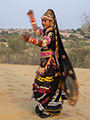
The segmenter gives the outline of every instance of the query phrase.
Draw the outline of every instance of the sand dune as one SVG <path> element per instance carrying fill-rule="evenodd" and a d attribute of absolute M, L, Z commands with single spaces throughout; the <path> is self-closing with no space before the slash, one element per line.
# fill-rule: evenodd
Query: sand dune
<path fill-rule="evenodd" d="M 42 119 L 38 117 L 38 116 L 34 114 L 34 108 L 37 103 L 36 101 L 32 100 L 31 101 L 32 89 L 32 84 L 34 80 L 35 76 L 35 72 L 37 68 L 37 66 L 21 65 L 16 65 L 0 64 L 0 120 L 37 120 L 35 119 L 40 120 Z M 90 76 L 90 69 L 81 69 L 75 68 L 75 70 L 79 85 L 79 93 L 80 91 L 79 99 L 75 107 L 71 107 L 66 100 L 65 103 L 64 102 L 62 113 L 61 115 L 49 118 L 46 119 L 49 120 L 89 120 L 90 118 Z"/>

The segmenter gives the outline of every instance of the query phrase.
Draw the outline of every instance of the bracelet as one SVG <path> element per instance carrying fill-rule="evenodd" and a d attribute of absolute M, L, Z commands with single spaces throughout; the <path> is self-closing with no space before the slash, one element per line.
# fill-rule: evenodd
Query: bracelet
<path fill-rule="evenodd" d="M 35 38 L 30 37 L 28 41 L 29 42 L 33 44 L 37 44 L 36 45 L 38 44 L 38 40 L 34 39 Z"/>
<path fill-rule="evenodd" d="M 33 17 L 30 19 L 32 24 L 35 24 L 35 18 Z"/>

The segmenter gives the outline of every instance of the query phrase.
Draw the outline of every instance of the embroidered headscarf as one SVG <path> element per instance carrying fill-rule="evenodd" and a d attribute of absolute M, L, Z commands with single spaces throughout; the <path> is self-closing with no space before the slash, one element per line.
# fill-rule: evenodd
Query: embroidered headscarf
<path fill-rule="evenodd" d="M 50 20 L 52 20 L 51 27 L 53 24 L 53 26 L 55 33 L 55 55 L 58 68 L 59 67 L 61 74 L 62 87 L 65 92 L 66 92 L 69 102 L 71 105 L 75 105 L 78 99 L 78 87 L 75 73 L 74 72 L 73 68 L 67 55 L 63 46 L 62 40 L 61 40 L 59 32 L 57 23 L 55 15 L 53 10 L 52 9 L 48 9 L 44 14 L 41 19 L 45 18 L 44 17 Z"/>

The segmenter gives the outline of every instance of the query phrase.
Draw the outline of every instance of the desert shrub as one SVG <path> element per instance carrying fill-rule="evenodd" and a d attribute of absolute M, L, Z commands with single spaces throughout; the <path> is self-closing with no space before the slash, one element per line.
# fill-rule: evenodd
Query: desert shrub
<path fill-rule="evenodd" d="M 78 28 L 77 31 L 81 31 L 81 28 Z"/>
<path fill-rule="evenodd" d="M 89 43 L 85 43 L 85 46 L 90 46 L 90 41 Z"/>
<path fill-rule="evenodd" d="M 73 30 L 73 33 L 76 33 L 76 30 Z"/>
<path fill-rule="evenodd" d="M 61 39 L 64 39 L 65 38 L 61 33 L 60 35 Z"/>
<path fill-rule="evenodd" d="M 2 31 L 2 34 L 6 33 L 4 32 L 6 31 Z"/>
<path fill-rule="evenodd" d="M 9 40 L 8 43 L 9 47 L 11 48 L 14 53 L 18 53 L 22 51 L 23 50 L 27 49 L 29 47 L 24 43 L 26 42 L 24 42 L 20 39 L 11 39 L 13 40 Z"/>
<path fill-rule="evenodd" d="M 6 34 L 8 34 L 8 31 L 6 31 Z"/>
<path fill-rule="evenodd" d="M 72 33 L 69 37 L 69 39 L 74 40 L 74 41 L 80 38 L 77 37 L 79 36 L 77 36 L 73 34 Z"/>
<path fill-rule="evenodd" d="M 0 46 L 0 63 L 16 64 L 23 64 L 23 65 L 27 64 L 34 65 L 38 65 L 39 63 L 39 50 L 35 45 L 34 48 L 26 49 L 28 50 L 24 50 L 17 52 L 15 52 L 11 49 L 13 48 L 7 47 L 3 44 L 1 45 Z"/>
<path fill-rule="evenodd" d="M 0 38 L 0 42 L 7 42 L 7 40 L 2 38 L 1 40 Z"/>
<path fill-rule="evenodd" d="M 40 56 L 40 52 L 39 47 L 28 43 L 23 42 L 22 40 L 22 36 L 19 34 L 15 33 L 5 34 L 7 33 L 2 34 L 1 32 L 1 36 L 5 38 L 6 39 L 8 43 L 8 47 L 7 48 L 4 44 L 0 44 L 0 63 L 16 64 L 20 64 L 27 65 L 25 64 L 33 65 L 37 65 L 39 64 Z M 85 40 L 81 39 L 81 41 L 76 35 L 72 34 L 68 37 L 65 37 L 65 39 L 67 39 L 67 42 L 63 43 L 65 48 L 66 48 L 69 58 L 73 66 L 73 67 L 86 68 L 90 68 L 90 43 L 86 43 Z M 32 37 L 37 37 L 35 38 L 39 39 L 38 36 L 33 35 L 35 34 L 27 33 Z M 68 41 L 69 38 L 70 41 Z"/>
<path fill-rule="evenodd" d="M 85 33 L 82 29 L 80 32 L 81 35 L 85 35 Z"/>
<path fill-rule="evenodd" d="M 77 38 L 78 38 L 76 35 L 72 34 L 68 37 Z"/>
<path fill-rule="evenodd" d="M 85 48 L 85 42 L 84 41 L 82 42 L 77 39 L 76 41 L 71 41 L 69 45 L 70 49 L 70 51 L 68 53 L 70 60 L 73 66 L 73 67 L 84 68 L 90 68 L 90 64 L 88 63 L 90 63 L 89 58 L 90 60 L 90 49 L 88 48 L 89 49 Z"/>
<path fill-rule="evenodd" d="M 84 35 L 84 38 L 90 39 L 90 36 Z"/>
<path fill-rule="evenodd" d="M 1 44 L 0 47 L 0 58 L 1 56 L 1 55 L 9 53 L 7 52 L 10 51 L 12 52 L 13 51 L 9 48 L 5 48 L 7 47 L 3 44 Z M 7 51 L 7 49 L 8 49 L 8 50 Z"/>
<path fill-rule="evenodd" d="M 23 42 L 22 40 L 22 36 L 21 36 L 17 34 L 9 34 L 7 38 L 8 38 L 8 47 L 7 47 L 3 44 L 0 45 L 0 63 L 16 64 L 25 64 L 38 65 L 39 63 L 39 49 L 38 47 L 28 43 Z"/>

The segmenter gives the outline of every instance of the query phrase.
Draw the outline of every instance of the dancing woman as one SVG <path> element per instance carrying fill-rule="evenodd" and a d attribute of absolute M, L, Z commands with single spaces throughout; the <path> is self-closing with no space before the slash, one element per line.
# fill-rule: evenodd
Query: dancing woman
<path fill-rule="evenodd" d="M 23 37 L 24 41 L 28 41 L 28 42 L 36 45 L 40 47 L 40 64 L 36 72 L 36 76 L 33 85 L 33 94 L 34 98 L 40 103 L 36 106 L 35 111 L 35 113 L 39 115 L 42 118 L 48 118 L 46 117 L 57 115 L 61 113 L 62 105 L 64 99 L 68 99 L 69 103 L 74 106 L 76 103 L 78 99 L 78 89 L 76 77 L 73 69 L 71 64 L 65 51 L 60 37 L 56 19 L 55 15 L 53 10 L 50 9 L 46 11 L 41 18 L 42 22 L 42 25 L 44 29 L 41 29 L 37 27 L 33 12 L 32 10 L 31 10 L 27 13 L 30 18 L 31 23 L 35 34 L 42 36 L 39 38 L 41 39 L 35 39 L 31 37 L 27 34 L 24 34 Z"/>

